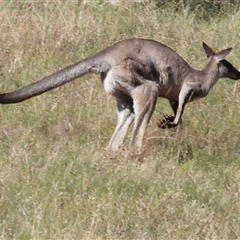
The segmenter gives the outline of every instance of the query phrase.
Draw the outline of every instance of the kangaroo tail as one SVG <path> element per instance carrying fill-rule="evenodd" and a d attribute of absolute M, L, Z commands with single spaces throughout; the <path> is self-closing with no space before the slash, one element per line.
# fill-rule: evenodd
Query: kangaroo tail
<path fill-rule="evenodd" d="M 67 67 L 55 73 L 27 86 L 11 92 L 0 94 L 0 104 L 11 104 L 21 102 L 28 99 L 41 94 L 47 91 L 51 90 L 67 83 L 77 78 L 89 73 L 99 73 L 108 71 L 110 69 L 110 65 L 105 61 L 101 60 L 98 56 L 93 57 L 95 56 L 85 59 Z"/>

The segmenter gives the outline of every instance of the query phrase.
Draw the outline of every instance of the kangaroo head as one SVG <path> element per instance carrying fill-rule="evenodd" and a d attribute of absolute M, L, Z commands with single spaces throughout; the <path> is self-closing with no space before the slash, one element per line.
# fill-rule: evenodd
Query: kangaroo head
<path fill-rule="evenodd" d="M 231 63 L 224 59 L 230 52 L 232 49 L 233 48 L 228 48 L 221 51 L 215 53 L 207 44 L 203 42 L 203 47 L 208 58 L 210 58 L 210 60 L 215 62 L 218 66 L 218 70 L 219 78 L 227 78 L 231 79 L 236 80 L 240 79 L 240 73 Z"/>

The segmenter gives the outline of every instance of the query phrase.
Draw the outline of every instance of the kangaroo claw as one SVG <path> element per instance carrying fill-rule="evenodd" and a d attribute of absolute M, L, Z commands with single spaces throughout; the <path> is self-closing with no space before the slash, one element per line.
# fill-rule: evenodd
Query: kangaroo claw
<path fill-rule="evenodd" d="M 159 128 L 163 128 L 162 129 L 175 127 L 176 125 L 171 122 L 173 122 L 175 117 L 171 115 L 167 115 L 167 114 L 162 117 L 164 118 L 159 119 L 156 123 L 156 124 Z"/>

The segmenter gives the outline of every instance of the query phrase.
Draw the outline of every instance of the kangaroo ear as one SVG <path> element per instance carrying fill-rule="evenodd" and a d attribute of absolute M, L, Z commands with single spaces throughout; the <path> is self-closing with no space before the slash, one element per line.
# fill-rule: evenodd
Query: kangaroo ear
<path fill-rule="evenodd" d="M 215 53 L 207 44 L 203 42 L 202 45 L 208 58 L 214 55 L 215 55 Z"/>
<path fill-rule="evenodd" d="M 226 49 L 216 53 L 215 55 L 217 59 L 218 62 L 222 60 L 229 54 L 232 49 L 233 48 L 228 48 Z"/>

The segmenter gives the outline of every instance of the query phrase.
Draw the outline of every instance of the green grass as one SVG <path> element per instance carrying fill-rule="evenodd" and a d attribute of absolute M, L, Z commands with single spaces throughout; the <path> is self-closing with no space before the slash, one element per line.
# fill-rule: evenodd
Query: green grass
<path fill-rule="evenodd" d="M 128 139 L 124 144 L 125 148 L 117 152 L 105 151 L 116 123 L 115 99 L 106 94 L 97 76 L 93 75 L 84 77 L 57 89 L 19 104 L 0 106 L 0 239 L 177 239 L 240 239 L 240 135 L 239 82 L 221 79 L 206 98 L 187 105 L 184 113 L 182 126 L 172 130 L 159 130 L 155 124 L 156 120 L 164 114 L 172 112 L 166 100 L 159 99 L 157 107 L 146 133 L 142 152 L 138 154 L 128 153 Z M 196 14 L 185 11 L 174 12 L 171 8 L 164 9 L 156 8 L 154 4 L 100 4 L 95 3 L 84 5 L 77 1 L 58 1 L 0 1 L 0 23 L 0 56 L 1 92 L 9 91 L 26 85 L 92 54 L 117 41 L 132 37 L 151 38 L 165 43 L 173 48 L 194 67 L 200 69 L 206 64 L 207 60 L 201 45 L 203 40 L 216 50 L 233 47 L 228 59 L 237 69 L 240 64 L 239 31 L 240 21 L 239 12 L 232 13 L 228 12 L 205 21 L 196 18 Z"/>

